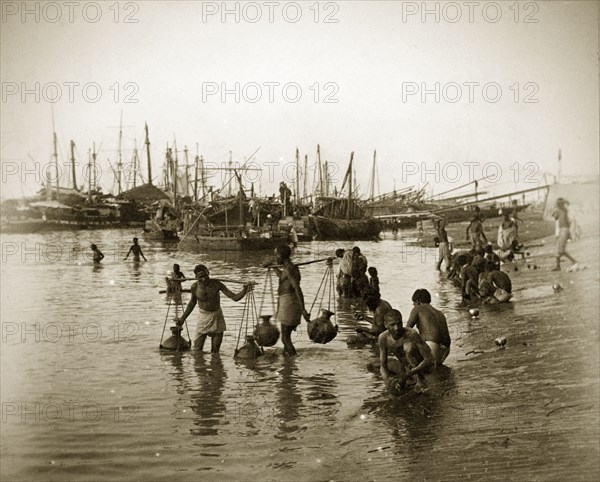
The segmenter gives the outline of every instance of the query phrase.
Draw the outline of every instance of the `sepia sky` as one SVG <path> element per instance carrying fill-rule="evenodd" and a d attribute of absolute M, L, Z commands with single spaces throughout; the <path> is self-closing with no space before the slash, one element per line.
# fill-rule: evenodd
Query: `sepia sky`
<path fill-rule="evenodd" d="M 30 12 L 24 15 L 21 2 L 3 2 L 1 31 L 2 125 L 2 199 L 30 195 L 40 187 L 33 174 L 23 175 L 23 170 L 50 162 L 52 151 L 52 111 L 59 143 L 59 163 L 67 163 L 70 138 L 76 142 L 78 162 L 85 164 L 93 141 L 99 149 L 98 160 L 104 172 L 99 181 L 106 192 L 114 187 L 107 160 L 117 161 L 119 117 L 123 115 L 123 161 L 130 161 L 135 138 L 142 148 L 145 121 L 149 123 L 156 182 L 167 144 L 176 139 L 178 150 L 188 145 L 192 159 L 197 147 L 208 162 L 227 161 L 229 149 L 237 162 L 261 147 L 256 159 L 264 168 L 260 182 L 263 193 L 273 193 L 287 163 L 293 161 L 296 147 L 314 164 L 317 143 L 321 144 L 322 158 L 333 164 L 334 178 L 341 182 L 351 151 L 355 151 L 356 169 L 362 192 L 366 195 L 373 150 L 377 149 L 380 192 L 430 182 L 437 193 L 480 177 L 485 166 L 494 165 L 495 189 L 509 192 L 527 176 L 541 184 L 543 172 L 558 173 L 557 153 L 562 150 L 562 175 L 597 175 L 599 162 L 598 41 L 598 1 L 481 2 L 473 8 L 466 2 L 427 2 L 430 13 L 423 17 L 422 2 L 185 2 L 106 2 L 82 2 L 70 12 L 68 2 L 26 2 Z M 238 103 L 233 92 L 221 98 L 222 86 L 234 91 L 236 82 L 240 84 Z M 51 103 L 57 91 L 51 83 L 61 86 L 61 99 Z M 225 7 L 238 14 L 221 15 Z M 146 155 L 141 151 L 144 176 Z M 423 86 L 430 92 L 421 96 Z"/>

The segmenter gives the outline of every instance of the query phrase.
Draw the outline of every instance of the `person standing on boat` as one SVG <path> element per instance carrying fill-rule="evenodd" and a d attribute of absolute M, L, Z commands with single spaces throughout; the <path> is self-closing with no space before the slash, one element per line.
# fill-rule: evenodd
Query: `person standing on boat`
<path fill-rule="evenodd" d="M 233 293 L 220 281 L 210 278 L 208 269 L 205 265 L 199 264 L 194 269 L 194 273 L 197 280 L 191 287 L 191 297 L 185 311 L 181 317 L 175 319 L 177 326 L 182 326 L 184 322 L 192 312 L 197 303 L 199 311 L 199 319 L 196 329 L 194 343 L 195 348 L 202 351 L 207 337 L 211 336 L 211 353 L 218 353 L 223 339 L 223 335 L 226 330 L 226 324 L 220 304 L 220 296 L 221 292 L 234 301 L 239 301 L 245 296 L 248 290 L 249 284 L 244 284 L 243 290 L 238 293 Z"/>
<path fill-rule="evenodd" d="M 141 247 L 138 243 L 138 238 L 134 236 L 133 240 L 133 244 L 130 248 L 125 258 L 124 257 L 124 261 L 128 259 L 129 254 L 133 253 L 133 261 L 135 262 L 139 262 L 140 260 L 140 256 L 145 260 L 143 261 L 147 261 L 142 251 Z"/>
<path fill-rule="evenodd" d="M 310 316 L 305 308 L 304 298 L 300 283 L 301 277 L 299 268 L 290 261 L 291 251 L 290 246 L 282 245 L 275 249 L 275 254 L 276 262 L 282 268 L 272 267 L 279 279 L 278 292 L 278 301 L 276 319 L 281 323 L 281 338 L 284 345 L 284 355 L 295 356 L 297 353 L 292 343 L 291 334 L 301 322 L 303 316 L 307 322 L 310 321 Z"/>
<path fill-rule="evenodd" d="M 104 258 L 105 257 L 95 244 L 91 244 L 91 249 L 93 252 L 93 262 L 96 264 L 101 262 Z"/>

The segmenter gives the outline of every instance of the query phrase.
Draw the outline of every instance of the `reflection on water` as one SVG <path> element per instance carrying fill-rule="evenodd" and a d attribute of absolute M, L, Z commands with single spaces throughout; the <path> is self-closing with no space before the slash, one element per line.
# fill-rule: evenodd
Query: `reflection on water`
<path fill-rule="evenodd" d="M 221 297 L 228 328 L 220 353 L 160 353 L 158 347 L 169 303 L 167 323 L 186 306 L 190 293 L 183 293 L 181 300 L 158 293 L 165 288 L 165 274 L 177 262 L 184 273 L 191 273 L 195 264 L 206 263 L 214 277 L 257 282 L 257 305 L 271 315 L 270 289 L 263 290 L 266 272 L 261 266 L 272 253 L 196 253 L 177 250 L 176 244 L 141 243 L 148 262 L 121 261 L 135 231 L 104 231 L 95 233 L 54 233 L 49 236 L 18 236 L 18 242 L 87 246 L 94 241 L 106 256 L 99 266 L 69 248 L 60 260 L 11 257 L 2 265 L 2 331 L 1 372 L 4 422 L 2 428 L 2 478 L 8 480 L 79 480 L 135 480 L 164 478 L 175 475 L 180 480 L 196 480 L 208 472 L 210 480 L 247 480 L 249 467 L 260 478 L 279 480 L 378 480 L 401 476 L 440 479 L 439 467 L 431 467 L 425 454 L 434 453 L 437 459 L 453 465 L 467 445 L 477 452 L 497 453 L 496 438 L 523 428 L 517 422 L 527 420 L 529 433 L 541 433 L 559 418 L 547 417 L 542 403 L 560 403 L 574 380 L 595 375 L 581 353 L 597 354 L 597 332 L 591 333 L 588 326 L 598 313 L 582 288 L 561 295 L 581 307 L 578 318 L 564 314 L 572 329 L 566 335 L 589 334 L 558 349 L 548 343 L 562 343 L 565 337 L 564 320 L 541 319 L 538 310 L 550 310 L 558 316 L 564 308 L 539 271 L 539 279 L 524 285 L 514 274 L 515 298 L 511 304 L 484 307 L 476 320 L 459 307 L 460 295 L 444 274 L 434 270 L 436 249 L 408 250 L 402 237 L 359 243 L 370 264 L 378 267 L 382 297 L 408 317 L 413 290 L 426 287 L 433 295 L 433 304 L 445 312 L 453 341 L 447 370 L 430 377 L 430 390 L 422 395 L 410 391 L 399 397 L 388 397 L 378 372 L 366 368 L 375 359 L 372 349 L 348 350 L 345 339 L 356 329 L 353 311 L 366 309 L 359 300 L 338 300 L 335 320 L 341 328 L 337 337 L 325 346 L 309 342 L 304 321 L 292 338 L 299 354 L 295 359 L 282 356 L 281 341 L 257 360 L 241 361 L 232 358 L 244 304 Z M 53 404 L 72 399 L 93 403 L 103 416 L 97 420 L 71 419 L 65 405 L 59 417 Z M 312 304 L 325 268 L 324 262 L 301 266 L 302 286 L 307 303 Z M 569 454 L 572 439 L 596 428 L 582 417 L 568 422 L 553 442 Z M 300 262 L 332 255 L 336 243 L 302 243 L 295 256 Z M 583 388 L 578 395 L 582 410 L 597 403 L 593 393 Z M 507 335 L 507 349 L 498 351 L 492 340 Z M 196 316 L 188 318 L 190 332 L 195 329 Z M 533 303 L 524 301 L 526 293 L 535 293 Z M 515 417 L 499 417 L 498 413 L 515 413 Z M 525 475 L 511 471 L 508 479 Z M 34 411 L 22 416 L 21 407 Z M 351 248 L 353 243 L 340 243 L 340 247 Z"/>
<path fill-rule="evenodd" d="M 219 427 L 222 423 L 222 418 L 226 408 L 223 398 L 224 387 L 227 377 L 221 355 L 217 353 L 205 353 L 193 352 L 194 364 L 194 371 L 198 381 L 198 384 L 191 394 L 191 407 L 196 416 L 194 423 L 195 428 L 189 430 L 194 435 L 210 436 L 218 434 Z"/>

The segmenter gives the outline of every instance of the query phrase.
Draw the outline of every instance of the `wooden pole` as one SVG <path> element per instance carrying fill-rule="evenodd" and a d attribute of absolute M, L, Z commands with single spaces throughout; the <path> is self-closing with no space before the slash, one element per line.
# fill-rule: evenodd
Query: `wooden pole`
<path fill-rule="evenodd" d="M 151 161 L 150 150 L 149 131 L 147 123 L 145 123 L 145 141 L 147 156 L 148 178 L 148 184 L 152 186 L 152 174 Z"/>
<path fill-rule="evenodd" d="M 77 190 L 76 178 L 75 157 L 74 152 L 75 144 L 73 140 L 70 141 L 71 153 L 71 160 L 72 178 L 72 182 L 73 188 L 76 192 L 78 189 Z"/>

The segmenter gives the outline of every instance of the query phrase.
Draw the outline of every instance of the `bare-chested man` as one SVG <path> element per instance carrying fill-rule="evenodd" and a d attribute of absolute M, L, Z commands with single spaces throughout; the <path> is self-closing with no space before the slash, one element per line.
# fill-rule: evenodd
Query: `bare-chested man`
<path fill-rule="evenodd" d="M 436 366 L 441 365 L 449 354 L 451 341 L 445 315 L 440 311 L 431 306 L 431 294 L 425 289 L 418 289 L 413 293 L 412 300 L 414 305 L 406 325 L 408 329 L 416 326 L 421 337 L 429 347 L 433 355 Z"/>
<path fill-rule="evenodd" d="M 395 392 L 404 386 L 407 378 L 415 377 L 417 385 L 423 389 L 426 385 L 424 374 L 434 363 L 433 356 L 429 347 L 417 332 L 411 328 L 404 328 L 402 324 L 402 316 L 400 312 L 394 309 L 387 313 L 385 317 L 385 326 L 387 330 L 380 335 L 378 341 L 380 352 L 380 372 L 390 391 Z M 390 379 L 390 373 L 388 369 L 388 353 L 396 356 L 401 365 L 405 369 L 405 373 L 400 375 L 400 379 Z"/>
<path fill-rule="evenodd" d="M 241 292 L 236 294 L 232 292 L 221 282 L 209 277 L 209 272 L 206 266 L 200 264 L 195 267 L 194 273 L 198 281 L 193 284 L 191 288 L 191 297 L 185 311 L 181 317 L 175 320 L 178 326 L 182 326 L 184 322 L 191 313 L 197 303 L 199 310 L 199 320 L 196 329 L 194 344 L 195 348 L 202 351 L 207 336 L 211 336 L 211 352 L 218 353 L 223 339 L 223 335 L 226 329 L 225 319 L 220 304 L 220 292 L 223 292 L 226 296 L 235 301 L 238 301 L 244 297 L 248 290 L 249 284 L 245 284 Z"/>
<path fill-rule="evenodd" d="M 483 222 L 480 211 L 479 207 L 475 207 L 475 214 L 466 230 L 466 235 L 467 241 L 470 241 L 473 249 L 477 250 L 482 247 L 489 242 L 488 241 L 484 233 L 483 226 Z"/>
<path fill-rule="evenodd" d="M 509 276 L 505 273 L 495 269 L 492 263 L 488 262 L 485 265 L 485 271 L 480 275 L 479 286 L 479 293 L 483 300 L 491 304 L 507 302 L 512 298 L 512 284 Z"/>
<path fill-rule="evenodd" d="M 379 292 L 372 290 L 368 290 L 365 296 L 365 303 L 368 308 L 373 314 L 372 319 L 366 319 L 373 325 L 370 327 L 357 326 L 356 332 L 364 336 L 364 342 L 375 341 L 379 335 L 385 331 L 385 315 L 392 310 L 391 304 L 381 298 Z"/>
<path fill-rule="evenodd" d="M 139 262 L 140 260 L 140 256 L 145 260 L 143 261 L 147 261 L 142 251 L 141 247 L 138 243 L 138 238 L 134 236 L 133 240 L 133 244 L 130 248 L 124 260 L 127 260 L 130 254 L 132 253 L 134 262 Z"/>
<path fill-rule="evenodd" d="M 275 256 L 276 262 L 281 268 L 273 267 L 279 279 L 278 292 L 278 304 L 276 318 L 281 323 L 281 336 L 284 347 L 284 354 L 293 356 L 297 354 L 291 339 L 291 334 L 301 322 L 301 316 L 308 322 L 311 318 L 305 308 L 303 293 L 300 286 L 301 275 L 298 267 L 290 261 L 291 249 L 286 245 L 282 245 L 275 249 Z"/>

